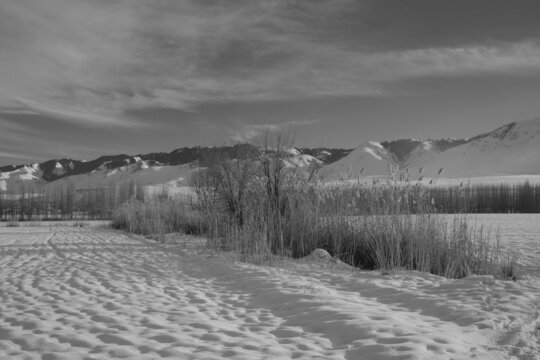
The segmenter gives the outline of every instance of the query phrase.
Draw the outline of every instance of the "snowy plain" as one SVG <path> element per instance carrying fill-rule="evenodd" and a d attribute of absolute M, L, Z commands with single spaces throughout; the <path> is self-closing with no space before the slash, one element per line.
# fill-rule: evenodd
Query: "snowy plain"
<path fill-rule="evenodd" d="M 501 227 L 503 245 L 520 255 L 517 282 L 497 280 L 489 276 L 478 276 L 453 280 L 423 273 L 402 271 L 361 271 L 349 268 L 319 254 L 300 260 L 285 260 L 270 266 L 259 266 L 237 262 L 232 255 L 213 253 L 203 248 L 201 239 L 179 235 L 169 236 L 165 244 L 98 226 L 77 227 L 70 224 L 42 224 L 38 226 L 0 227 L 0 359 L 189 359 L 529 359 L 540 359 L 540 222 L 539 215 L 498 215 L 475 218 L 480 223 Z"/>

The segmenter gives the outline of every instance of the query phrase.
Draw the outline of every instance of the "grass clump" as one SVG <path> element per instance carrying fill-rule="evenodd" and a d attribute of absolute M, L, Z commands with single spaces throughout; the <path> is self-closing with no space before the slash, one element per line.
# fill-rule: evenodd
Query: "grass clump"
<path fill-rule="evenodd" d="M 361 251 L 356 250 L 355 262 L 359 265 L 368 268 L 417 270 L 451 278 L 461 278 L 472 275 L 491 275 L 507 278 L 512 261 L 505 259 L 498 243 L 492 244 L 490 235 L 481 228 L 470 228 L 469 219 L 463 216 L 450 219 L 451 224 L 448 217 L 434 214 L 420 214 L 416 215 L 396 215 L 368 216 L 359 221 L 356 241 L 362 242 Z"/>
<path fill-rule="evenodd" d="M 199 234 L 203 232 L 204 225 L 194 210 L 190 207 L 185 199 L 177 198 L 171 198 L 158 197 L 144 200 L 131 199 L 119 206 L 113 213 L 112 226 L 117 229 L 123 229 L 136 234 L 155 236 L 162 241 L 166 233 L 181 232 L 189 234 Z"/>

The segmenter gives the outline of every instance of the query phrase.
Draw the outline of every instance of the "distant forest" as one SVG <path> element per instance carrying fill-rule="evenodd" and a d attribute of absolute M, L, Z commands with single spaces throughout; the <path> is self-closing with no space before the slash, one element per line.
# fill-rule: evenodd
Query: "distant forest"
<path fill-rule="evenodd" d="M 540 184 L 531 184 L 527 181 L 521 184 L 494 184 L 488 185 L 482 184 L 454 186 L 442 186 L 430 188 L 428 190 L 436 211 L 442 213 L 540 213 Z"/>
<path fill-rule="evenodd" d="M 21 184 L 20 190 L 16 193 L 0 192 L 0 221 L 16 220 L 20 221 L 41 220 L 110 220 L 114 209 L 128 200 L 144 200 L 145 196 L 144 188 L 133 181 L 119 185 L 109 184 L 93 188 L 76 191 L 73 182 L 55 186 L 39 187 L 27 187 Z M 413 202 L 416 196 L 410 196 L 411 202 L 408 207 L 413 214 L 428 211 L 436 213 L 540 213 L 540 184 L 532 184 L 526 182 L 521 184 L 508 184 L 445 186 L 422 187 L 423 198 L 428 200 L 428 206 L 417 207 Z M 362 191 L 369 191 L 369 187 L 363 187 L 354 190 L 354 194 L 350 197 L 355 199 L 353 208 L 343 209 L 343 215 L 354 215 L 371 214 L 373 208 L 363 202 Z M 166 199 L 168 195 L 165 191 L 156 196 Z"/>
<path fill-rule="evenodd" d="M 73 183 L 61 184 L 54 186 L 41 187 L 37 186 L 27 187 L 22 184 L 18 193 L 10 193 L 0 192 L 0 220 L 17 220 L 21 221 L 40 220 L 111 220 L 112 212 L 118 205 L 130 199 L 144 200 L 144 187 L 136 185 L 134 180 L 120 185 L 110 184 L 95 187 L 90 189 L 76 190 Z"/>

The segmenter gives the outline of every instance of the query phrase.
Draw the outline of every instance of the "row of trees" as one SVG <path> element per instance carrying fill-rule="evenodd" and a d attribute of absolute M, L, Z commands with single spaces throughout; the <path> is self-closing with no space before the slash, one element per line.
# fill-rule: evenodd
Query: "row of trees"
<path fill-rule="evenodd" d="M 104 184 L 81 190 L 77 190 L 72 182 L 44 186 L 34 185 L 30 186 L 22 182 L 17 192 L 0 192 L 0 220 L 19 220 L 23 221 L 34 220 L 71 220 L 76 219 L 99 220 L 106 220 L 111 219 L 112 211 L 120 204 L 130 199 L 144 200 L 144 187 L 138 185 L 133 181 L 117 185 L 110 183 Z"/>
<path fill-rule="evenodd" d="M 433 200 L 437 212 L 446 213 L 459 213 L 463 212 L 472 213 L 540 213 L 540 184 L 531 184 L 527 181 L 520 184 L 479 184 L 455 187 L 447 186 L 428 188 L 429 195 Z"/>
<path fill-rule="evenodd" d="M 346 186 L 336 186 L 332 188 L 320 189 L 320 195 L 325 203 L 325 210 L 344 216 L 355 216 L 375 214 L 402 214 L 406 213 L 419 214 L 428 212 L 433 213 L 453 214 L 466 213 L 540 213 L 540 184 L 532 184 L 528 182 L 517 184 L 482 184 L 451 186 L 435 186 L 395 181 L 397 182 L 382 182 L 369 185 L 363 184 L 358 184 Z"/>
<path fill-rule="evenodd" d="M 404 186 L 398 181 L 388 186 L 354 186 L 336 189 L 315 185 L 316 166 L 307 171 L 295 167 L 291 160 L 292 139 L 283 133 L 263 132 L 256 152 L 254 147 L 239 148 L 234 154 L 225 154 L 218 151 L 211 153 L 201 161 L 202 169 L 194 172 L 191 181 L 198 198 L 198 209 L 207 217 L 213 217 L 222 221 L 225 217 L 229 223 L 241 228 L 247 223 L 251 224 L 258 223 L 272 246 L 282 248 L 286 234 L 284 223 L 297 207 L 315 206 L 323 217 L 327 212 L 344 216 L 387 213 L 540 213 L 540 184 L 508 184 L 444 186 L 423 186 L 406 182 Z M 128 200 L 145 200 L 144 187 L 132 181 L 119 184 L 106 183 L 83 189 L 76 189 L 73 183 L 67 182 L 42 186 L 27 186 L 23 181 L 17 193 L 0 192 L 0 220 L 70 219 L 110 219 L 114 209 Z"/>

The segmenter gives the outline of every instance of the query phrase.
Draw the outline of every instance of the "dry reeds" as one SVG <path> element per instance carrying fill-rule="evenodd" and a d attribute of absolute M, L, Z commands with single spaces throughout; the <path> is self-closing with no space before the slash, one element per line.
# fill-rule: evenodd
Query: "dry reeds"
<path fill-rule="evenodd" d="M 195 232 L 208 237 L 208 245 L 218 251 L 232 251 L 239 254 L 241 260 L 265 264 L 283 256 L 304 257 L 317 248 L 325 249 L 335 258 L 362 269 L 402 269 L 422 271 L 451 278 L 459 278 L 475 274 L 489 274 L 510 278 L 515 276 L 513 259 L 502 256 L 498 243 L 491 242 L 489 234 L 480 229 L 471 228 L 468 218 L 461 216 L 453 220 L 435 213 L 437 204 L 426 187 L 419 182 L 410 182 L 407 176 L 395 174 L 394 180 L 365 185 L 328 186 L 315 182 L 309 172 L 287 167 L 287 157 L 290 152 L 282 147 L 270 146 L 267 137 L 260 154 L 233 159 L 222 158 L 205 160 L 206 168 L 196 173 L 192 182 L 199 199 L 189 204 L 185 201 L 161 198 L 144 201 L 130 200 L 116 210 L 113 217 L 115 226 L 140 234 L 158 234 L 162 239 L 165 233 L 173 231 Z M 276 143 L 283 145 L 282 138 Z"/>
<path fill-rule="evenodd" d="M 123 229 L 136 234 L 155 236 L 162 241 L 166 233 L 181 232 L 191 234 L 198 234 L 203 232 L 205 228 L 202 220 L 189 205 L 189 202 L 181 198 L 167 198 L 161 197 L 152 198 L 145 201 L 133 199 L 127 201 L 118 207 L 113 213 L 113 217 L 112 226 L 118 229 Z"/>
<path fill-rule="evenodd" d="M 166 233 L 178 231 L 205 235 L 208 239 L 208 246 L 220 251 L 235 251 L 241 260 L 257 263 L 268 263 L 282 256 L 303 257 L 317 248 L 325 249 L 334 257 L 362 269 L 401 269 L 422 271 L 451 278 L 459 278 L 475 274 L 490 274 L 507 278 L 514 278 L 514 260 L 502 253 L 497 242 L 492 242 L 490 236 L 484 229 L 471 227 L 469 219 L 462 215 L 453 218 L 429 212 L 429 200 L 421 198 L 425 192 L 417 188 L 389 188 L 385 185 L 371 188 L 363 186 L 329 187 L 305 183 L 301 186 L 284 188 L 282 205 L 277 223 L 273 212 L 269 214 L 269 206 L 264 199 L 264 189 L 254 186 L 244 193 L 242 223 L 240 224 L 236 215 L 227 211 L 227 206 L 219 207 L 219 201 L 210 207 L 202 208 L 200 203 L 190 203 L 180 199 L 153 199 L 145 201 L 131 200 L 119 207 L 113 214 L 113 226 L 135 233 L 154 236 L 162 240 Z M 417 213 L 422 206 L 426 211 L 422 213 Z"/>
<path fill-rule="evenodd" d="M 492 242 L 489 233 L 480 228 L 473 228 L 467 216 L 461 215 L 454 218 L 432 213 L 431 199 L 425 197 L 426 192 L 418 187 L 401 188 L 397 186 L 362 187 L 354 186 L 329 188 L 322 186 L 303 184 L 306 186 L 284 189 L 285 200 L 278 227 L 273 224 L 274 216 L 268 216 L 264 200 L 255 194 L 246 197 L 244 222 L 241 226 L 217 207 L 209 215 L 208 221 L 214 229 L 206 235 L 213 239 L 209 242 L 217 248 L 240 252 L 242 260 L 254 259 L 271 261 L 272 257 L 287 255 L 298 257 L 306 256 L 316 248 L 323 248 L 336 258 L 362 269 L 402 269 L 422 271 L 451 278 L 459 278 L 475 274 L 490 274 L 507 278 L 515 277 L 513 264 L 515 260 L 504 256 L 497 242 Z"/>

